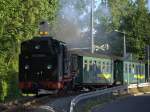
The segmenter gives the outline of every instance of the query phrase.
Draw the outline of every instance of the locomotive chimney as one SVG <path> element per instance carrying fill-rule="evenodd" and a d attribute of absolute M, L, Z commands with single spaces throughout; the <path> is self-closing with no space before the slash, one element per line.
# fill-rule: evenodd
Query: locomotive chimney
<path fill-rule="evenodd" d="M 49 23 L 46 21 L 41 21 L 39 27 L 39 34 L 42 36 L 48 36 L 49 34 Z"/>

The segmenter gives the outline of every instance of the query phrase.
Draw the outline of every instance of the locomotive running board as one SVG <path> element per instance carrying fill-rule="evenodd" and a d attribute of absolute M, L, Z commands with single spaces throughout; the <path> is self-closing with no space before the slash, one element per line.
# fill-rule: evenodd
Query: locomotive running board
<path fill-rule="evenodd" d="M 58 90 L 51 90 L 39 89 L 38 91 L 38 95 L 43 94 L 57 94 L 58 92 Z"/>

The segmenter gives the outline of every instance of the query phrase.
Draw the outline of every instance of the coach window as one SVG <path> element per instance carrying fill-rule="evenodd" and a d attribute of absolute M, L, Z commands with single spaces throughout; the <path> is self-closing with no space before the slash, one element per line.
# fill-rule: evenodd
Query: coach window
<path fill-rule="evenodd" d="M 128 67 L 126 63 L 125 66 L 125 73 L 128 73 Z"/>
<path fill-rule="evenodd" d="M 141 74 L 141 65 L 139 63 L 139 74 Z"/>
<path fill-rule="evenodd" d="M 135 68 L 135 73 L 138 74 L 138 65 L 136 65 Z"/>
<path fill-rule="evenodd" d="M 87 71 L 87 67 L 88 68 L 86 63 L 85 65 L 84 63 L 84 71 Z"/>
<path fill-rule="evenodd" d="M 91 72 L 93 67 L 91 66 L 93 66 L 92 61 L 91 59 L 89 62 L 89 69 Z"/>
<path fill-rule="evenodd" d="M 145 72 L 144 67 L 146 66 L 142 65 L 143 70 L 143 74 L 145 74 Z"/>
<path fill-rule="evenodd" d="M 139 63 L 139 75 L 143 74 L 142 73 L 142 67 Z"/>
<path fill-rule="evenodd" d="M 137 65 L 137 74 L 140 74 L 140 68 L 138 64 Z"/>
<path fill-rule="evenodd" d="M 107 71 L 107 64 L 108 63 L 104 62 L 105 69 L 104 70 L 106 74 Z"/>
<path fill-rule="evenodd" d="M 95 59 L 93 65 L 93 71 L 96 71 L 97 67 L 97 63 Z"/>
<path fill-rule="evenodd" d="M 135 74 L 135 66 L 136 65 L 132 64 L 132 69 L 131 67 L 132 73 L 133 74 Z"/>
<path fill-rule="evenodd" d="M 84 70 L 87 70 L 87 60 L 85 60 L 84 63 Z"/>
<path fill-rule="evenodd" d="M 94 63 L 97 67 L 97 61 L 95 59 L 93 65 Z"/>
<path fill-rule="evenodd" d="M 143 65 L 143 74 L 145 74 L 145 65 Z"/>
<path fill-rule="evenodd" d="M 92 60 L 89 61 L 89 66 L 92 66 Z"/>
<path fill-rule="evenodd" d="M 108 61 L 107 64 L 107 73 L 109 73 L 109 67 L 110 69 L 109 63 Z"/>
<path fill-rule="evenodd" d="M 141 67 L 138 63 L 138 74 L 141 74 Z"/>
<path fill-rule="evenodd" d="M 92 60 L 91 60 L 89 62 L 92 66 Z"/>
<path fill-rule="evenodd" d="M 143 74 L 145 74 L 144 67 L 144 65 L 142 65 Z"/>
<path fill-rule="evenodd" d="M 98 64 L 101 69 L 101 61 L 99 61 Z"/>
<path fill-rule="evenodd" d="M 105 62 L 103 62 L 102 69 L 103 74 L 105 71 Z"/>
<path fill-rule="evenodd" d="M 112 68 L 113 64 L 114 63 L 110 62 L 110 73 L 112 73 Z"/>
<path fill-rule="evenodd" d="M 111 74 L 111 62 L 109 62 L 109 71 Z"/>
<path fill-rule="evenodd" d="M 141 74 L 139 75 L 143 74 L 143 65 L 141 65 Z"/>
<path fill-rule="evenodd" d="M 84 63 L 87 64 L 87 60 L 85 60 Z"/>
<path fill-rule="evenodd" d="M 101 71 L 101 61 L 99 61 L 98 63 L 98 67 Z"/>
<path fill-rule="evenodd" d="M 131 64 L 129 64 L 129 73 L 131 73 Z"/>

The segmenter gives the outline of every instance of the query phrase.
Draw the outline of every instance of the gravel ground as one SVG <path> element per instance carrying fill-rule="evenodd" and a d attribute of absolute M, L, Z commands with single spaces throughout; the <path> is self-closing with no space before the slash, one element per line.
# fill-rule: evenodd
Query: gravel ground
<path fill-rule="evenodd" d="M 1 103 L 0 108 L 0 112 L 68 112 L 70 108 L 70 104 L 72 99 L 76 96 L 82 93 L 82 92 L 70 92 L 66 93 L 63 93 L 58 95 L 58 94 L 53 95 L 49 95 L 40 97 L 36 98 L 38 97 L 31 97 L 26 101 L 24 102 L 25 101 L 21 102 L 23 101 L 16 103 L 18 104 L 14 104 L 10 106 L 2 105 Z M 29 99 L 31 98 L 31 100 L 29 100 Z"/>

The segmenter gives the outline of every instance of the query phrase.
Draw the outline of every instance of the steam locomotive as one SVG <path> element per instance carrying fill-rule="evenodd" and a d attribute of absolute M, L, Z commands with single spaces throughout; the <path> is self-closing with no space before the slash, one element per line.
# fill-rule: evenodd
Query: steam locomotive
<path fill-rule="evenodd" d="M 110 56 L 106 56 L 98 54 L 93 54 L 87 51 L 77 50 L 68 50 L 66 44 L 47 35 L 48 34 L 45 30 L 39 32 L 43 35 L 32 39 L 25 41 L 21 43 L 21 52 L 19 56 L 19 87 L 23 93 L 41 93 L 39 94 L 46 93 L 57 93 L 62 90 L 65 90 L 77 88 L 86 88 L 90 89 L 104 87 L 110 87 L 116 85 L 116 81 L 122 84 L 142 82 L 145 82 L 145 64 L 142 62 L 128 60 L 124 60 L 121 58 Z"/>

